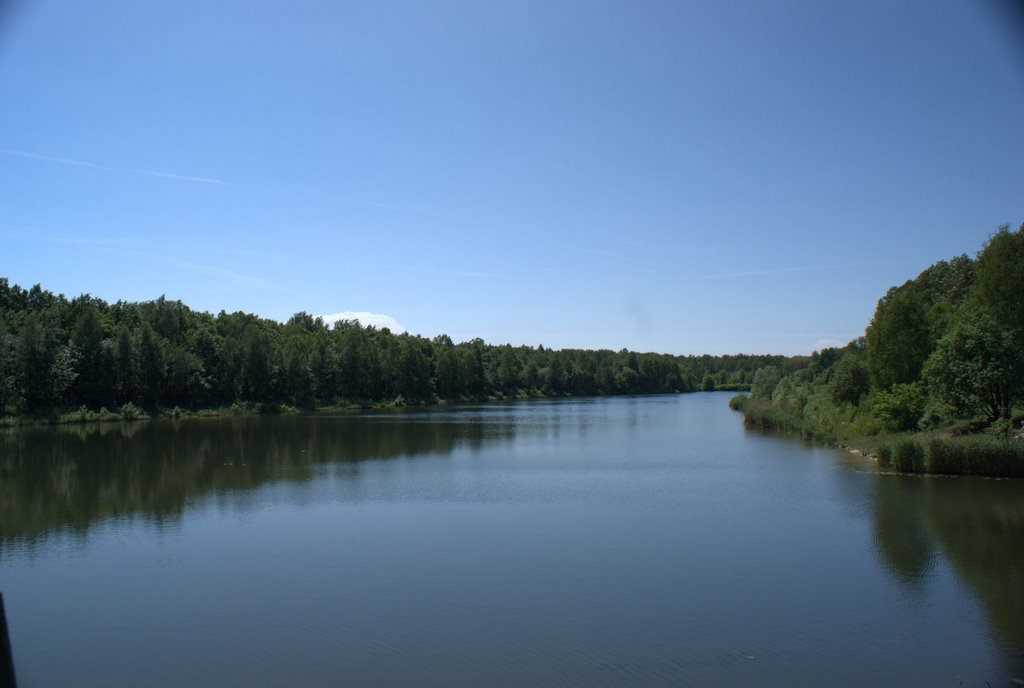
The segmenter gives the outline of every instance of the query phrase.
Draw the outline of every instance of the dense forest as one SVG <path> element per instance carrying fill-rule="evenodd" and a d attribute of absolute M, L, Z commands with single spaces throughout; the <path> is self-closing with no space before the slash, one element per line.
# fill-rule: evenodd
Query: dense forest
<path fill-rule="evenodd" d="M 537 347 L 486 344 L 480 338 L 456 344 L 445 334 L 430 339 L 346 321 L 331 324 L 302 311 L 283 323 L 242 312 L 211 314 L 162 297 L 141 303 L 107 302 L 86 294 L 70 299 L 35 286 L 26 290 L 0 277 L 0 414 L 55 418 L 71 409 L 108 409 L 129 416 L 166 409 L 203 409 L 230 406 L 312 408 L 333 405 L 402 404 L 509 397 L 659 393 L 720 389 L 746 389 L 758 368 L 797 366 L 800 361 L 781 356 L 688 356 L 603 350 L 555 350 Z"/>
<path fill-rule="evenodd" d="M 881 459 L 906 470 L 940 472 L 989 472 L 1024 476 L 1024 442 L 1008 439 L 1018 433 L 1021 419 L 1014 410 L 1024 393 L 1024 225 L 1014 231 L 1005 225 L 992 235 L 974 259 L 964 255 L 934 263 L 915 278 L 891 289 L 880 299 L 865 335 L 842 348 L 817 351 L 802 369 L 790 372 L 773 365 L 756 372 L 749 400 L 737 399 L 752 424 L 796 431 L 808 437 L 833 442 L 856 441 L 877 447 Z M 983 438 L 1003 438 L 1012 444 L 984 443 Z M 862 442 L 869 437 L 882 437 L 884 442 Z"/>

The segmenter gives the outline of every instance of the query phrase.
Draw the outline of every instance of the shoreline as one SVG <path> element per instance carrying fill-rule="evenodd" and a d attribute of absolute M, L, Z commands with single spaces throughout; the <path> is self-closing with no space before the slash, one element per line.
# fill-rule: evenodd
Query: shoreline
<path fill-rule="evenodd" d="M 912 433 L 887 433 L 863 437 L 844 437 L 787 414 L 769 402 L 754 400 L 744 395 L 738 395 L 729 400 L 730 408 L 743 414 L 745 426 L 766 432 L 790 435 L 823 446 L 842 449 L 874 461 L 880 470 L 903 474 L 1013 478 L 1024 478 L 1024 433 L 1014 430 L 1005 435 L 988 434 L 983 432 L 956 434 L 948 428 Z"/>
<path fill-rule="evenodd" d="M 338 403 L 310 408 L 300 408 L 284 403 L 238 402 L 228 406 L 201 409 L 161 408 L 146 410 L 129 403 L 116 410 L 104 408 L 93 410 L 84 408 L 41 416 L 0 416 L 0 431 L 9 429 L 131 422 L 236 417 L 272 415 L 351 413 L 386 410 L 397 411 L 428 407 L 443 407 L 474 404 L 560 399 L 623 398 L 701 393 L 705 390 L 645 394 L 585 395 L 551 395 L 535 390 L 514 395 L 494 395 L 449 399 L 437 398 L 416 400 L 399 397 L 386 401 L 354 400 L 342 400 Z M 713 391 L 736 391 L 732 390 L 708 390 Z"/>

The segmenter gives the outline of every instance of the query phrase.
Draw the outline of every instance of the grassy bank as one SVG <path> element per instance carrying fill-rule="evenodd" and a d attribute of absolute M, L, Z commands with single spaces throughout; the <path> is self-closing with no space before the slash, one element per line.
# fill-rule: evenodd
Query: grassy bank
<path fill-rule="evenodd" d="M 220 417 L 263 414 L 296 413 L 299 409 L 285 404 L 244 403 L 239 402 L 230 406 L 204 409 L 158 408 L 146 410 L 130 403 L 113 410 L 102 407 L 98 409 L 90 409 L 84 406 L 71 411 L 54 409 L 27 415 L 10 416 L 0 417 L 0 428 L 9 428 L 54 425 L 65 425 L 170 419 Z"/>
<path fill-rule="evenodd" d="M 979 427 L 968 427 L 976 434 L 956 434 L 965 428 L 953 427 L 921 433 L 857 434 L 855 427 L 834 423 L 823 425 L 789 414 L 770 402 L 739 395 L 729 401 L 730 408 L 743 413 L 745 426 L 763 431 L 785 433 L 827 445 L 853 447 L 876 459 L 880 467 L 901 472 L 943 475 L 974 475 L 996 477 L 1024 477 L 1024 440 L 1003 431 L 987 434 Z"/>
<path fill-rule="evenodd" d="M 1024 441 L 1004 436 L 975 435 L 958 437 L 928 436 L 913 436 L 901 437 L 882 444 L 878 447 L 877 459 L 880 466 L 903 472 L 949 475 L 974 475 L 998 477 L 1024 477 Z"/>
<path fill-rule="evenodd" d="M 0 427 L 23 427 L 45 425 L 61 425 L 87 423 L 119 422 L 151 419 L 152 414 L 131 403 L 127 403 L 118 409 L 111 410 L 104 407 L 97 410 L 89 409 L 84 406 L 74 410 L 52 410 L 27 415 L 9 416 L 0 417 Z"/>
<path fill-rule="evenodd" d="M 228 406 L 199 409 L 163 408 L 142 409 L 131 402 L 113 410 L 103 407 L 97 410 L 82 407 L 72 410 L 50 409 L 30 415 L 0 416 L 0 428 L 119 422 L 145 420 L 230 417 L 235 416 L 301 413 L 334 413 L 389 409 L 396 410 L 421 407 L 545 399 L 574 398 L 567 394 L 548 394 L 538 389 L 520 390 L 508 394 L 500 393 L 478 396 L 464 395 L 454 398 L 443 398 L 433 395 L 421 398 L 410 398 L 400 395 L 390 400 L 338 399 L 335 403 L 313 407 L 299 408 L 286 403 L 236 402 Z"/>

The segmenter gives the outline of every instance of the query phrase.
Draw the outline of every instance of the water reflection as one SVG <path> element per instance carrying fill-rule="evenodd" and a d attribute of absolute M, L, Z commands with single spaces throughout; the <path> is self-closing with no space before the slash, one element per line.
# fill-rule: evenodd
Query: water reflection
<path fill-rule="evenodd" d="M 1024 677 L 1024 549 L 1021 545 L 1024 534 L 1024 492 L 1016 481 L 964 478 L 935 478 L 881 474 L 874 482 L 873 528 L 876 547 L 881 563 L 903 587 L 915 595 L 924 597 L 937 556 L 947 562 L 959 581 L 969 589 L 984 609 L 994 641 L 1000 648 L 1012 675 Z"/>
<path fill-rule="evenodd" d="M 143 517 L 157 523 L 180 518 L 188 501 L 205 494 L 253 489 L 271 481 L 309 481 L 321 464 L 351 464 L 367 460 L 449 453 L 457 445 L 479 448 L 485 439 L 510 435 L 511 424 L 471 422 L 422 422 L 424 417 L 384 414 L 378 416 L 233 418 L 162 423 L 130 423 L 39 428 L 0 433 L 0 552 L 15 543 L 29 544 L 58 531 L 85 535 L 92 524 L 110 517 L 126 516 Z"/>
<path fill-rule="evenodd" d="M 314 576 L 292 594 L 276 586 L 284 619 L 305 608 L 304 624 L 351 617 L 353 626 L 334 630 L 366 641 L 353 652 L 359 659 L 396 643 L 429 659 L 438 652 L 401 635 L 438 627 L 443 617 L 459 658 L 522 644 L 522 666 L 540 666 L 536 653 L 564 643 L 559 659 L 599 660 L 603 678 L 660 666 L 669 685 L 706 673 L 707 683 L 730 683 L 712 671 L 739 672 L 758 685 L 789 685 L 798 666 L 828 669 L 848 651 L 857 659 L 875 654 L 874 635 L 920 627 L 886 607 L 895 588 L 906 591 L 914 606 L 954 618 L 962 591 L 949 592 L 950 571 L 982 608 L 992 640 L 983 651 L 998 649 L 1009 676 L 1024 677 L 1024 481 L 922 478 L 864 473 L 862 460 L 746 432 L 725 407 L 725 395 L 553 402 L 334 416 L 259 417 L 29 429 L 0 433 L 0 561 L 17 574 L 21 547 L 33 554 L 18 600 L 30 596 L 38 569 L 61 567 L 59 533 L 87 539 L 99 564 L 91 580 L 72 565 L 67 576 L 97 584 L 121 566 L 130 580 L 162 579 L 159 568 L 141 574 L 121 555 L 107 562 L 100 524 L 123 518 L 193 527 L 190 534 L 230 532 L 228 538 L 166 546 L 187 561 L 166 579 L 193 579 L 192 596 L 210 588 L 206 577 L 231 579 L 241 552 L 272 581 Z M 285 533 L 239 530 L 217 510 L 226 503 Z M 329 570 L 362 592 L 334 599 L 334 588 L 314 575 Z M 118 533 L 137 550 L 152 539 L 152 528 L 127 528 Z M 289 551 L 296 523 L 300 531 L 309 552 Z M 852 570 L 858 579 L 832 595 L 830 588 Z M 777 657 L 774 673 L 746 657 Z M 221 557 L 237 536 L 250 546 Z M 45 594 L 29 618 L 46 619 Z M 36 547 L 52 539 L 59 545 L 37 557 Z M 425 583 L 442 592 L 438 599 L 419 593 Z M 55 632 L 40 626 L 40 649 Z M 832 636 L 832 617 L 842 618 L 843 629 Z M 775 592 L 767 597 L 750 591 L 760 585 Z M 872 684 L 852 674 L 845 685 Z M 388 654 L 366 676 L 394 661 Z M 308 559 L 295 564 L 283 551 Z M 937 649 L 921 665 L 935 664 Z M 273 511 L 283 503 L 300 509 Z"/>
<path fill-rule="evenodd" d="M 901 476 L 882 475 L 874 483 L 873 535 L 875 548 L 886 571 L 912 592 L 919 590 L 932 571 L 935 553 L 932 541 L 920 517 L 922 507 L 924 480 L 908 479 Z"/>
<path fill-rule="evenodd" d="M 458 447 L 477 454 L 498 440 L 510 441 L 517 436 L 557 440 L 565 435 L 579 439 L 592 430 L 616 425 L 636 429 L 639 398 L 625 400 L 625 409 L 605 399 L 575 400 L 569 404 L 546 400 L 530 404 L 496 404 L 410 411 L 306 416 L 272 416 L 72 425 L 0 431 L 0 556 L 13 545 L 31 545 L 57 532 L 84 537 L 94 523 L 113 517 L 140 517 L 158 525 L 179 520 L 189 501 L 206 495 L 251 490 L 271 482 L 309 482 L 324 466 L 332 466 L 340 477 L 356 477 L 355 466 L 360 461 L 448 454 Z M 646 399 L 647 404 L 666 403 L 674 398 Z"/>

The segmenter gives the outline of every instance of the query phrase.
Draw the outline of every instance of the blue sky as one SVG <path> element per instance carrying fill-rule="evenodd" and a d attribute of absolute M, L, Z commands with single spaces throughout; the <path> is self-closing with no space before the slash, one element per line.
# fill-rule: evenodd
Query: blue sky
<path fill-rule="evenodd" d="M 206 311 L 243 310 L 283 320 L 295 313 L 368 312 L 390 317 L 413 332 L 503 343 L 693 353 L 805 353 L 861 335 L 881 294 L 939 259 L 976 251 L 998 225 L 1024 221 L 1024 33 L 1000 5 L 976 0 L 673 2 L 211 2 L 25 0 L 6 13 L 0 26 L 0 275 L 72 296 L 85 292 L 113 301 L 169 297 Z"/>

